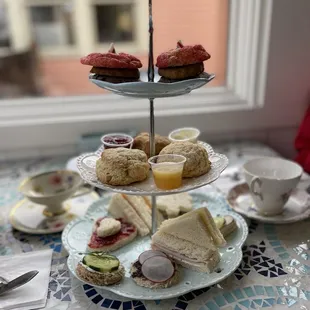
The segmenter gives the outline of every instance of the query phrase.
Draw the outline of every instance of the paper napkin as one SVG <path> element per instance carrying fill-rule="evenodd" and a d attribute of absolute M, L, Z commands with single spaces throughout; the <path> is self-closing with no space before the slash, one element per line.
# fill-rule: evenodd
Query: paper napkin
<path fill-rule="evenodd" d="M 45 307 L 47 298 L 52 255 L 53 251 L 51 250 L 43 250 L 41 251 L 36 251 L 10 256 L 0 256 L 0 275 L 9 281 L 29 271 L 38 270 L 39 272 L 31 281 L 22 286 L 0 296 L 0 309 L 5 310 L 23 310 L 36 309 Z"/>

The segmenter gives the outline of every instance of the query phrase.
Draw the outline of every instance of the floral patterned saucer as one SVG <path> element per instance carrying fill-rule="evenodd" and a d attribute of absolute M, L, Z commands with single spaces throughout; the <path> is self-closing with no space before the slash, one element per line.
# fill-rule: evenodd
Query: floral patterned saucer
<path fill-rule="evenodd" d="M 235 211 L 249 218 L 259 221 L 267 223 L 280 224 L 284 224 L 297 222 L 305 219 L 310 217 L 310 195 L 304 190 L 298 188 L 293 191 L 289 199 L 284 208 L 284 212 L 281 214 L 273 216 L 264 216 L 258 213 L 255 205 L 250 193 L 248 185 L 245 183 L 236 186 L 231 189 L 228 194 L 227 199 L 229 203 L 231 208 Z"/>
<path fill-rule="evenodd" d="M 9 218 L 11 225 L 17 230 L 30 234 L 48 234 L 61 232 L 69 222 L 79 217 L 84 216 L 90 204 L 91 204 L 100 198 L 96 192 L 89 192 L 91 193 L 71 199 L 65 202 L 64 207 L 66 212 L 62 214 L 54 216 L 45 212 L 45 205 L 35 204 L 26 198 L 18 202 L 11 210 Z"/>

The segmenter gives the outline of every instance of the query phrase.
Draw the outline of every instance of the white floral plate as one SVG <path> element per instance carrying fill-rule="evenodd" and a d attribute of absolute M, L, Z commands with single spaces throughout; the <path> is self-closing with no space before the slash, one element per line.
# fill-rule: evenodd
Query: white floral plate
<path fill-rule="evenodd" d="M 294 190 L 284 208 L 284 212 L 282 214 L 273 216 L 264 216 L 257 213 L 256 207 L 250 193 L 248 185 L 245 183 L 236 186 L 231 189 L 228 194 L 227 198 L 230 205 L 233 210 L 249 218 L 262 222 L 276 224 L 285 224 L 297 222 L 305 219 L 310 217 L 310 195 L 303 190 L 299 189 Z"/>
<path fill-rule="evenodd" d="M 101 88 L 111 91 L 119 95 L 128 96 L 138 98 L 160 98 L 178 96 L 183 95 L 189 93 L 193 90 L 201 87 L 213 80 L 215 76 L 214 74 L 204 73 L 197 78 L 180 81 L 171 83 L 147 82 L 141 81 L 137 82 L 123 83 L 116 84 L 94 79 L 92 74 L 89 78 L 92 82 Z"/>
<path fill-rule="evenodd" d="M 239 215 L 231 211 L 224 197 L 213 189 L 204 193 L 201 191 L 192 193 L 194 207 L 197 208 L 207 204 L 208 208 L 213 216 L 229 214 L 235 218 L 239 229 L 227 238 L 227 247 L 220 248 L 221 260 L 214 273 L 208 274 L 195 272 L 181 267 L 181 279 L 180 283 L 170 288 L 154 290 L 143 288 L 139 286 L 130 278 L 129 271 L 131 263 L 136 260 L 140 253 L 150 248 L 150 237 L 138 238 L 134 241 L 126 246 L 114 252 L 126 269 L 126 275 L 120 284 L 104 287 L 96 287 L 108 290 L 122 296 L 134 299 L 155 300 L 172 298 L 193 290 L 213 285 L 225 279 L 235 271 L 241 262 L 242 258 L 242 247 L 248 235 L 248 227 L 244 219 Z M 79 279 L 75 272 L 76 267 L 83 255 L 78 253 L 85 253 L 87 247 L 87 243 L 92 231 L 93 219 L 103 216 L 107 214 L 106 207 L 110 199 L 110 195 L 109 195 L 91 205 L 87 213 L 85 218 L 76 220 L 70 223 L 65 229 L 62 236 L 62 243 L 70 254 L 67 262 L 69 269 L 73 275 Z M 93 285 L 84 281 L 80 279 L 82 282 Z"/>
<path fill-rule="evenodd" d="M 211 168 L 209 172 L 199 177 L 183 179 L 183 183 L 181 187 L 173 190 L 162 190 L 157 188 L 153 180 L 152 173 L 151 171 L 148 179 L 142 182 L 138 182 L 127 186 L 111 186 L 100 182 L 97 178 L 95 169 L 97 160 L 99 159 L 103 148 L 99 148 L 95 153 L 84 154 L 79 157 L 77 161 L 77 166 L 84 181 L 94 186 L 102 189 L 126 194 L 145 195 L 164 195 L 188 191 L 204 186 L 213 182 L 218 179 L 223 170 L 228 166 L 228 158 L 224 155 L 215 153 L 210 145 L 201 141 L 199 144 L 205 147 L 208 153 L 211 164 Z"/>

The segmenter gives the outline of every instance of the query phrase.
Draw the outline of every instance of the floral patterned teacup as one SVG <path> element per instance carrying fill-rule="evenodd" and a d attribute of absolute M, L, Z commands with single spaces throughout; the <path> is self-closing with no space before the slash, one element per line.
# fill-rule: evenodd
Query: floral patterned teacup
<path fill-rule="evenodd" d="M 21 184 L 19 188 L 20 192 L 30 200 L 35 203 L 45 205 L 47 213 L 54 215 L 59 215 L 65 212 L 63 205 L 64 201 L 70 198 L 85 194 L 93 190 L 88 185 L 84 186 L 84 183 L 79 174 L 76 172 L 68 170 L 60 170 L 58 171 L 53 171 L 42 173 L 26 179 Z"/>
<path fill-rule="evenodd" d="M 304 170 L 299 165 L 294 162 L 280 158 L 274 157 L 264 157 L 251 160 L 243 165 L 243 169 L 246 181 L 249 186 L 251 194 L 256 206 L 258 214 L 259 213 L 266 216 L 271 216 L 281 214 L 292 192 L 296 187 Z"/>

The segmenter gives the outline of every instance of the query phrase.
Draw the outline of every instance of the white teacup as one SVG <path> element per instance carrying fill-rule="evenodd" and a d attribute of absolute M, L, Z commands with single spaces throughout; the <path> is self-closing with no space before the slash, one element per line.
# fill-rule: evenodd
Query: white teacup
<path fill-rule="evenodd" d="M 243 169 L 246 181 L 249 186 L 251 194 L 256 205 L 258 214 L 259 213 L 266 216 L 271 216 L 280 214 L 284 211 L 284 206 L 287 202 L 292 192 L 296 187 L 304 170 L 299 165 L 291 161 L 275 157 L 264 157 L 251 160 L 243 165 Z"/>
<path fill-rule="evenodd" d="M 67 170 L 59 170 L 57 171 L 51 171 L 39 174 L 26 179 L 19 185 L 19 191 L 22 193 L 32 202 L 46 206 L 44 213 L 45 215 L 54 216 L 60 215 L 66 212 L 63 202 L 70 198 L 79 196 L 88 193 L 92 191 L 92 187 L 84 183 L 78 172 Z"/>

